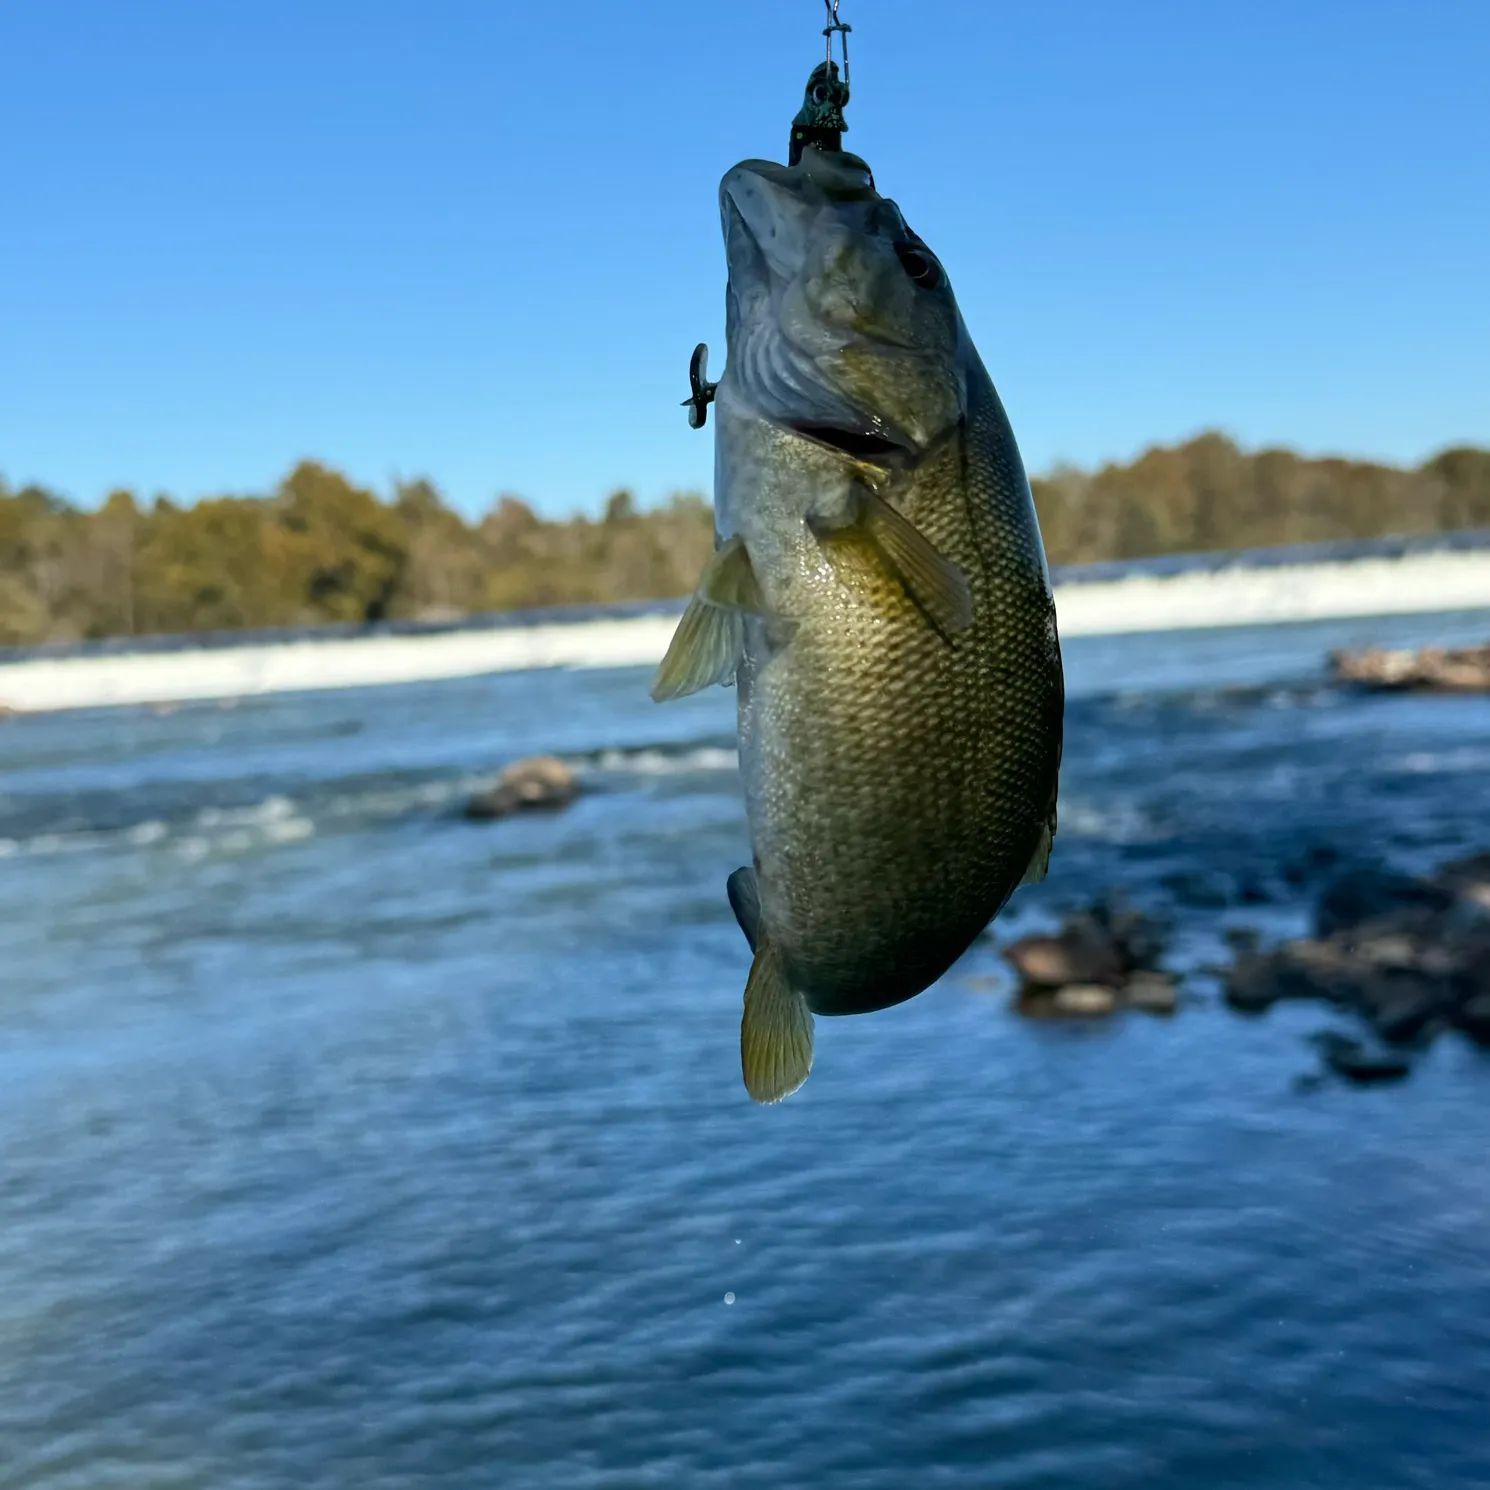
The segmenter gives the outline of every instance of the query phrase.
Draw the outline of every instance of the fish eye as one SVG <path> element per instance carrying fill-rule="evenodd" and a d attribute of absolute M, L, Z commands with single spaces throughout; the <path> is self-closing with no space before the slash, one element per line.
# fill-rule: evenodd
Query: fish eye
<path fill-rule="evenodd" d="M 906 273 L 918 286 L 930 290 L 940 289 L 945 279 L 945 274 L 938 260 L 924 246 L 899 240 L 895 245 L 895 252 Z"/>

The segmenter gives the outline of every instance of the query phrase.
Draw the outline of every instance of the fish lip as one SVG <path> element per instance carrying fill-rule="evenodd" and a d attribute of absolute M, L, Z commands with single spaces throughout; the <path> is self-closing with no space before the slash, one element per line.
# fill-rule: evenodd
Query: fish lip
<path fill-rule="evenodd" d="M 844 427 L 820 421 L 803 420 L 790 422 L 788 426 L 793 432 L 857 463 L 887 468 L 904 464 L 914 460 L 917 452 L 912 444 L 903 438 L 897 438 L 881 430 L 870 430 L 863 427 Z"/>

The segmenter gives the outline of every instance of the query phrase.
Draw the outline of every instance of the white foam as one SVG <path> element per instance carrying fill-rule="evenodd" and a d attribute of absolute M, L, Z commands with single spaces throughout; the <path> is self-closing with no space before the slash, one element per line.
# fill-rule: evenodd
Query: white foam
<path fill-rule="evenodd" d="M 1409 774 L 1439 774 L 1449 772 L 1482 772 L 1490 769 L 1490 750 L 1467 747 L 1461 747 L 1445 752 L 1415 752 L 1401 757 L 1392 763 L 1394 768 Z"/>
<path fill-rule="evenodd" d="M 197 815 L 197 826 L 208 829 L 270 826 L 294 817 L 295 804 L 284 796 L 272 795 L 251 806 L 227 809 L 221 808 L 204 808 Z"/>
<path fill-rule="evenodd" d="M 1131 576 L 1116 581 L 1063 586 L 1056 593 L 1058 620 L 1063 636 L 1096 635 L 1490 608 L 1490 550 L 1472 550 L 1342 562 L 1234 568 L 1209 573 L 1193 572 L 1169 577 Z"/>
<path fill-rule="evenodd" d="M 316 836 L 316 824 L 284 796 L 271 796 L 254 805 L 237 808 L 204 808 L 195 815 L 189 832 L 179 834 L 165 821 L 151 818 L 127 827 L 44 833 L 25 839 L 0 839 L 0 858 L 24 854 L 38 858 L 127 845 L 132 850 L 162 846 L 186 860 L 198 860 L 217 853 L 238 854 L 269 846 L 293 844 Z"/>
<path fill-rule="evenodd" d="M 661 616 L 448 632 L 433 635 L 283 642 L 158 653 L 28 659 L 0 665 L 0 706 L 20 711 L 49 711 L 75 708 L 237 698 L 259 694 L 387 685 L 548 667 L 601 668 L 656 665 L 677 624 L 674 616 Z M 1067 637 L 1365 616 L 1490 609 L 1490 550 L 1418 554 L 1403 558 L 1245 568 L 1063 585 L 1055 595 L 1061 631 Z"/>
<path fill-rule="evenodd" d="M 596 763 L 601 770 L 618 773 L 627 772 L 640 775 L 669 775 L 705 771 L 734 771 L 738 766 L 738 754 L 736 750 L 717 747 L 701 747 L 696 749 L 672 753 L 654 749 L 645 749 L 633 751 L 609 750 L 602 753 Z"/>

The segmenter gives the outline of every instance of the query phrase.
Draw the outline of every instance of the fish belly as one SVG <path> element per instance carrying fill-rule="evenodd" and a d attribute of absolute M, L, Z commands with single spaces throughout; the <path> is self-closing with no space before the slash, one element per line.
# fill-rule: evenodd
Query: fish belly
<path fill-rule="evenodd" d="M 773 655 L 752 647 L 740 683 L 741 756 L 763 912 L 792 982 L 821 1015 L 866 1012 L 912 998 L 947 970 L 1002 906 L 1031 861 L 1055 782 L 1045 689 L 1000 686 L 1004 660 L 981 633 L 953 650 L 915 615 L 821 628 L 805 622 L 791 644 Z"/>

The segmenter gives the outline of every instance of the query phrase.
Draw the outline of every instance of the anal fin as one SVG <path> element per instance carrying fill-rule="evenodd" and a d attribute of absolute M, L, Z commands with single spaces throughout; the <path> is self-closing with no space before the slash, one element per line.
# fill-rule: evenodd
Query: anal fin
<path fill-rule="evenodd" d="M 746 985 L 741 1030 L 742 1075 L 748 1094 L 757 1103 L 773 1105 L 799 1089 L 809 1077 L 813 1061 L 813 1017 L 804 997 L 789 986 L 779 957 L 768 936 L 757 927 L 756 953 Z"/>

